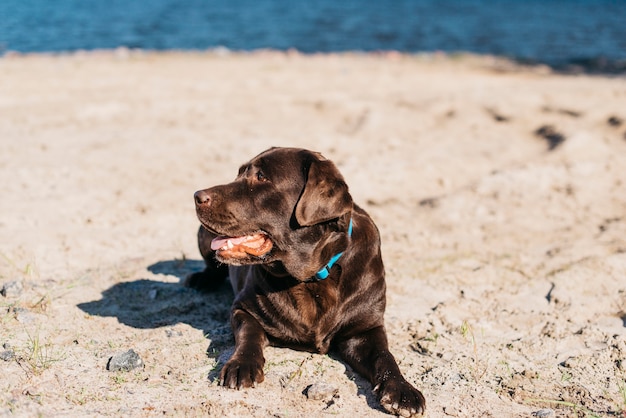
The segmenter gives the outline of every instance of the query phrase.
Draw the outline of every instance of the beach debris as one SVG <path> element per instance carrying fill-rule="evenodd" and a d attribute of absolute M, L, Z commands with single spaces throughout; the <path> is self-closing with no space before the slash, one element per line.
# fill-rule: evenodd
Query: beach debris
<path fill-rule="evenodd" d="M 412 350 L 420 354 L 425 355 L 430 355 L 432 352 L 429 347 L 429 345 L 427 341 L 416 341 L 412 343 L 409 346 Z"/>
<path fill-rule="evenodd" d="M 607 122 L 610 126 L 615 127 L 620 127 L 624 122 L 624 120 L 623 119 L 616 116 L 610 116 L 607 120 Z"/>
<path fill-rule="evenodd" d="M 534 131 L 535 135 L 540 137 L 544 139 L 548 142 L 549 147 L 549 151 L 553 151 L 555 149 L 565 141 L 565 136 L 556 130 L 553 126 L 549 125 L 543 125 Z"/>
<path fill-rule="evenodd" d="M 510 117 L 504 115 L 492 108 L 486 107 L 485 110 L 496 122 L 508 122 L 510 121 Z"/>
<path fill-rule="evenodd" d="M 558 113 L 574 118 L 578 118 L 582 116 L 582 112 L 568 109 L 557 109 Z"/>
<path fill-rule="evenodd" d="M 544 106 L 541 110 L 545 113 L 556 113 L 574 118 L 578 118 L 582 116 L 584 112 L 569 109 L 561 108 L 555 108 L 548 106 Z"/>
<path fill-rule="evenodd" d="M 322 383 L 316 383 L 309 385 L 304 391 L 305 396 L 306 394 L 307 399 L 314 400 L 322 400 L 327 401 L 332 400 L 338 392 L 338 388 L 332 385 L 326 383 L 320 382 Z"/>
<path fill-rule="evenodd" d="M 23 281 L 19 280 L 15 280 L 4 283 L 1 290 L 0 289 L 0 294 L 5 297 L 10 298 L 16 298 L 20 296 L 23 292 L 24 288 Z"/>
<path fill-rule="evenodd" d="M 434 208 L 433 209 L 438 207 L 440 203 L 439 198 L 435 197 L 428 197 L 430 198 L 425 198 L 419 201 L 419 206 L 423 207 L 432 208 Z"/>
<path fill-rule="evenodd" d="M 142 360 L 139 356 L 133 349 L 129 349 L 129 350 L 123 353 L 117 354 L 109 358 L 107 365 L 107 370 L 112 371 L 128 371 L 132 370 L 136 368 L 143 367 L 144 364 Z"/>

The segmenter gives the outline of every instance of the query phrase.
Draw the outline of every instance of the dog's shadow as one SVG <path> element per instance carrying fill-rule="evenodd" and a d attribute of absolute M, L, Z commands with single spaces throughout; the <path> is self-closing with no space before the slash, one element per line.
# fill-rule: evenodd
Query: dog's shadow
<path fill-rule="evenodd" d="M 115 317 L 123 324 L 140 329 L 166 328 L 181 323 L 187 324 L 196 329 L 200 329 L 210 342 L 206 354 L 217 359 L 225 349 L 232 346 L 234 342 L 229 322 L 230 307 L 234 298 L 230 284 L 225 280 L 217 290 L 209 293 L 200 292 L 183 286 L 183 282 L 188 275 L 204 269 L 204 262 L 200 260 L 167 260 L 155 263 L 147 267 L 149 272 L 177 277 L 179 282 L 158 281 L 144 278 L 128 282 L 117 283 L 102 293 L 101 299 L 78 304 L 80 309 L 92 316 Z"/>
<path fill-rule="evenodd" d="M 168 260 L 155 263 L 146 268 L 152 273 L 178 277 L 179 282 L 170 282 L 145 279 L 118 283 L 103 292 L 101 299 L 78 304 L 79 308 L 90 315 L 106 317 L 116 317 L 120 323 L 139 329 L 166 328 L 181 323 L 187 324 L 196 329 L 201 329 L 208 340 L 207 356 L 216 359 L 218 365 L 208 374 L 208 379 L 212 381 L 218 378 L 221 367 L 230 357 L 234 350 L 234 340 L 229 322 L 230 310 L 234 296 L 229 282 L 225 280 L 217 290 L 210 292 L 201 292 L 186 287 L 182 284 L 188 275 L 204 269 L 204 262 L 200 260 Z M 357 384 L 357 394 L 365 397 L 370 408 L 381 410 L 369 383 L 366 379 L 354 372 L 346 365 L 346 376 Z M 330 353 L 333 360 L 345 363 L 334 353 Z"/>

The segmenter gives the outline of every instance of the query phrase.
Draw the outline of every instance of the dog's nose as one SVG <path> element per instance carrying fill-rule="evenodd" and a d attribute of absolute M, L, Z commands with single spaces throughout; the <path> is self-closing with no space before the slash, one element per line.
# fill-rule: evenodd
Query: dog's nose
<path fill-rule="evenodd" d="M 211 199 L 209 194 L 205 190 L 201 190 L 194 193 L 194 198 L 197 206 L 198 205 L 209 204 Z"/>

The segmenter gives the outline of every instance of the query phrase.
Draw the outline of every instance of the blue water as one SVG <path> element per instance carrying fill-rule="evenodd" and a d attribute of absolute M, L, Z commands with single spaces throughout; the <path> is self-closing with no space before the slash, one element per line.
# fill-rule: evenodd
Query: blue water
<path fill-rule="evenodd" d="M 0 51 L 40 52 L 45 51 L 69 51 L 124 47 L 161 50 L 172 49 L 205 49 L 221 46 L 235 50 L 252 50 L 262 48 L 284 49 L 294 48 L 304 52 L 396 50 L 407 52 L 444 51 L 464 51 L 501 55 L 521 60 L 561 66 L 573 63 L 589 63 L 608 66 L 626 64 L 626 0 L 327 0 L 0 0 Z"/>

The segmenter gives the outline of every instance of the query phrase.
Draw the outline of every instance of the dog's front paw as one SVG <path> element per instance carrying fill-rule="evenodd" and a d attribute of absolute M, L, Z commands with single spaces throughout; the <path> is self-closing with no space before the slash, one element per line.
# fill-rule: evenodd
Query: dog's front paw
<path fill-rule="evenodd" d="M 231 389 L 236 389 L 252 387 L 264 380 L 263 363 L 252 360 L 242 359 L 237 359 L 235 358 L 228 361 L 221 370 L 220 379 L 220 383 L 221 385 Z"/>
<path fill-rule="evenodd" d="M 380 404 L 387 412 L 404 417 L 413 417 L 422 416 L 425 411 L 425 399 L 422 393 L 402 378 L 391 379 L 377 386 L 374 390 L 377 393 Z"/>

